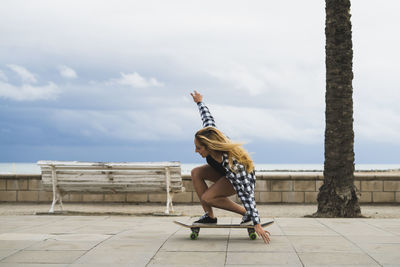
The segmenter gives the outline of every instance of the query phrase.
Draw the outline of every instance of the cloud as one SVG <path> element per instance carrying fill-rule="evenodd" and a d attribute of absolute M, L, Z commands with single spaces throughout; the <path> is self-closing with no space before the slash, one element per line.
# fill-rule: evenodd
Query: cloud
<path fill-rule="evenodd" d="M 58 67 L 60 75 L 65 78 L 68 78 L 73 79 L 78 77 L 76 71 L 69 67 L 64 65 L 62 65 Z"/>
<path fill-rule="evenodd" d="M 60 92 L 60 88 L 54 83 L 50 81 L 45 85 L 31 85 L 38 82 L 34 74 L 29 71 L 25 68 L 21 66 L 13 64 L 8 64 L 7 67 L 18 75 L 22 80 L 22 85 L 17 86 L 7 82 L 8 80 L 6 75 L 0 70 L 0 97 L 17 101 L 26 101 L 45 100 L 49 100 L 56 99 Z"/>
<path fill-rule="evenodd" d="M 129 74 L 121 73 L 121 78 L 117 79 L 112 79 L 110 83 L 113 84 L 117 84 L 130 86 L 136 88 L 159 87 L 164 86 L 162 85 L 164 84 L 158 81 L 154 78 L 148 78 L 142 77 L 139 73 L 135 72 Z"/>
<path fill-rule="evenodd" d="M 255 69 L 250 69 L 245 67 L 245 66 L 234 63 L 232 63 L 231 66 L 226 66 L 222 69 L 208 72 L 210 75 L 217 78 L 223 82 L 230 84 L 236 89 L 243 90 L 253 96 L 258 95 L 267 89 L 267 85 L 262 77 L 253 71 Z"/>
<path fill-rule="evenodd" d="M 8 64 L 7 67 L 11 69 L 13 71 L 21 78 L 24 83 L 36 83 L 37 81 L 37 80 L 34 74 L 33 74 L 25 68 L 21 66 L 13 64 Z"/>
<path fill-rule="evenodd" d="M 364 105 L 362 104 L 355 104 L 355 108 L 358 112 L 355 115 L 354 126 L 355 134 L 355 138 L 361 140 L 370 140 L 377 141 L 383 143 L 400 144 L 399 134 L 400 132 L 400 115 L 399 117 L 400 109 L 398 108 L 391 109 L 381 106 Z"/>
<path fill-rule="evenodd" d="M 295 110 L 259 108 L 243 107 L 238 107 L 226 105 L 214 105 L 209 108 L 213 113 L 219 127 L 229 136 L 233 139 L 246 141 L 257 140 L 269 141 L 278 140 L 309 144 L 318 143 L 323 139 L 323 114 L 316 114 L 311 110 L 303 110 L 301 111 Z"/>
<path fill-rule="evenodd" d="M 4 81 L 8 81 L 8 78 L 7 77 L 1 69 L 0 72 L 0 80 Z"/>
<path fill-rule="evenodd" d="M 59 131 L 68 134 L 88 138 L 95 140 L 107 140 L 111 139 L 117 142 L 167 140 L 165 141 L 177 140 L 181 140 L 185 138 L 192 138 L 193 132 L 187 125 L 193 119 L 189 114 L 193 115 L 192 109 L 182 108 L 157 108 L 150 110 L 143 109 L 137 110 L 69 110 L 65 109 L 53 110 L 51 114 L 53 125 L 57 127 Z"/>
<path fill-rule="evenodd" d="M 56 99 L 60 91 L 58 86 L 52 82 L 50 82 L 46 85 L 42 86 L 35 86 L 27 84 L 24 84 L 20 86 L 15 86 L 11 84 L 0 81 L 0 97 L 17 101 L 28 101 L 43 100 L 47 100 Z"/>
<path fill-rule="evenodd" d="M 202 127 L 201 120 L 196 105 L 192 103 L 179 106 L 176 102 L 170 103 L 164 99 L 167 105 L 156 105 L 131 109 L 111 110 L 87 110 L 83 109 L 71 110 L 52 110 L 52 125 L 56 125 L 59 131 L 70 135 L 99 140 L 105 140 L 110 139 L 116 142 L 150 141 L 161 140 L 167 142 L 179 140 L 191 140 L 195 132 Z M 319 144 L 323 142 L 323 114 L 312 114 L 314 111 L 304 111 L 274 110 L 263 108 L 238 107 L 226 105 L 209 105 L 210 109 L 216 120 L 217 126 L 221 130 L 235 141 L 254 142 L 288 141 L 299 144 Z"/>

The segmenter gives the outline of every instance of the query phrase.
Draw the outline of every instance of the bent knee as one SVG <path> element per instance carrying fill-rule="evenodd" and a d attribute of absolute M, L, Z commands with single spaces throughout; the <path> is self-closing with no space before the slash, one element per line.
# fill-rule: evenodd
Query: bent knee
<path fill-rule="evenodd" d="M 201 202 L 206 204 L 209 205 L 213 205 L 215 201 L 215 196 L 213 196 L 213 195 L 206 192 L 200 197 Z"/>
<path fill-rule="evenodd" d="M 207 195 L 209 194 L 204 193 L 201 197 L 200 199 L 202 203 L 209 204 L 211 203 L 211 198 Z"/>
<path fill-rule="evenodd" d="M 196 167 L 192 169 L 191 172 L 191 177 L 192 179 L 196 179 L 200 178 L 201 174 L 202 170 L 201 172 L 202 167 Z"/>
<path fill-rule="evenodd" d="M 191 178 L 194 179 L 192 178 L 197 177 L 199 171 L 198 170 L 199 167 L 196 167 L 192 169 L 191 172 Z"/>

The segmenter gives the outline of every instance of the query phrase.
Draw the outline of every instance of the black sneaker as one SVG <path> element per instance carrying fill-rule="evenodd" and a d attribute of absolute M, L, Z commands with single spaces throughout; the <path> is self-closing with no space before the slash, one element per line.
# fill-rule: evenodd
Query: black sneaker
<path fill-rule="evenodd" d="M 240 225 L 244 226 L 242 225 L 252 225 L 252 221 L 250 217 L 248 215 L 244 215 L 240 224 Z"/>
<path fill-rule="evenodd" d="M 204 215 L 200 217 L 200 219 L 194 222 L 193 221 L 193 225 L 206 224 L 217 224 L 217 218 L 212 218 L 208 216 L 208 213 L 205 213 Z"/>

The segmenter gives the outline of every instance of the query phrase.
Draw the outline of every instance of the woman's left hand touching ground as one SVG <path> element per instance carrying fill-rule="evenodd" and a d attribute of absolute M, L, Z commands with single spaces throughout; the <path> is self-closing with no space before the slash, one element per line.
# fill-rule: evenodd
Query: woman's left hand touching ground
<path fill-rule="evenodd" d="M 254 226 L 255 231 L 259 237 L 261 237 L 264 241 L 265 243 L 269 243 L 270 241 L 269 235 L 271 235 L 270 233 L 262 228 L 260 224 L 258 224 Z"/>

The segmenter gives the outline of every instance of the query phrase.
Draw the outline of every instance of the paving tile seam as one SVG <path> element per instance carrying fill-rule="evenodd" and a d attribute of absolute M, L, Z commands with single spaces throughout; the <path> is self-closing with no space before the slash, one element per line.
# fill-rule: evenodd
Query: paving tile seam
<path fill-rule="evenodd" d="M 226 252 L 224 251 L 203 251 L 205 250 L 197 251 L 192 251 L 194 250 L 186 251 L 181 250 L 177 251 L 161 251 L 159 252 L 166 253 L 174 253 L 178 252 L 181 253 L 179 252 L 192 253 L 214 253 L 219 254 L 223 252 Z M 244 253 L 253 253 L 251 252 L 241 252 Z M 256 252 L 259 253 L 265 253 L 263 252 Z M 254 253 L 256 253 L 255 251 Z"/>
<path fill-rule="evenodd" d="M 39 251 L 37 250 L 30 250 L 29 248 L 38 244 L 45 241 L 50 240 L 57 240 L 53 238 L 46 238 L 42 240 L 41 240 L 31 244 L 32 245 L 29 245 L 21 250 L 26 251 Z M 51 233 L 50 234 L 51 236 Z"/>
<path fill-rule="evenodd" d="M 39 242 L 35 242 L 29 245 L 25 245 L 27 246 L 18 250 L 18 251 L 22 251 L 25 250 L 30 247 L 38 243 L 43 242 L 41 241 L 37 241 Z"/>
<path fill-rule="evenodd" d="M 53 262 L 46 261 L 42 262 L 41 261 L 32 263 L 32 260 L 30 259 L 25 261 L 25 260 L 20 261 L 12 262 L 3 261 L 4 259 L 0 261 L 0 263 L 10 264 L 14 264 L 19 265 L 24 264 L 24 266 L 27 265 L 29 266 L 30 264 L 37 265 L 46 266 L 51 264 L 52 265 L 64 265 L 71 264 L 68 262 L 61 262 L 57 261 Z M 14 252 L 13 254 L 9 256 L 11 256 L 15 254 Z"/>
<path fill-rule="evenodd" d="M 228 264 L 227 263 L 227 261 L 228 249 L 230 240 L 231 232 L 232 228 L 229 228 L 229 231 L 227 240 L 225 254 L 224 265 Z M 232 224 L 232 216 L 230 219 L 230 224 Z"/>
<path fill-rule="evenodd" d="M 211 253 L 215 252 L 216 253 L 222 253 L 227 251 L 223 250 L 214 250 L 210 251 L 200 250 L 163 250 L 160 252 L 173 253 L 181 252 L 190 253 L 195 253 L 199 252 L 204 253 L 204 252 Z M 236 253 L 236 251 L 228 251 L 232 253 Z"/>
<path fill-rule="evenodd" d="M 88 250 L 87 250 L 81 255 L 72 263 L 71 264 L 75 263 L 77 261 L 89 252 L 91 251 L 102 243 L 108 240 L 117 235 L 117 234 L 111 234 L 109 234 L 111 235 L 107 238 L 99 242 L 94 246 Z M 127 230 L 124 230 L 118 233 L 119 234 Z"/>
<path fill-rule="evenodd" d="M 184 227 L 180 226 L 180 227 L 178 226 L 177 230 L 167 237 L 157 250 L 149 260 L 145 266 L 146 267 L 150 264 L 161 249 L 170 238 L 175 235 L 178 231 L 182 229 Z"/>
<path fill-rule="evenodd" d="M 24 249 L 24 251 L 30 251 L 34 252 L 32 251 L 41 252 L 45 251 L 48 252 L 54 252 L 65 251 L 66 249 L 42 249 L 44 250 L 38 249 Z M 81 249 L 67 249 L 69 251 L 85 251 L 87 250 Z"/>
<path fill-rule="evenodd" d="M 22 261 L 20 262 L 2 262 L 0 263 L 15 264 L 17 265 L 24 264 L 23 266 L 35 265 L 39 265 L 39 264 L 43 266 L 52 265 L 67 265 L 71 263 L 63 262 L 36 262 L 32 263 L 32 261 L 26 261 L 28 262 Z"/>
<path fill-rule="evenodd" d="M 62 221 L 66 219 L 66 217 L 59 217 L 53 221 L 46 221 L 42 223 L 40 223 L 36 225 L 34 225 L 23 227 L 18 231 L 20 232 L 26 230 L 28 230 L 32 228 L 38 227 L 42 227 L 47 225 L 52 224 L 56 222 Z"/>
<path fill-rule="evenodd" d="M 300 257 L 298 254 L 298 253 L 292 242 L 288 237 L 288 236 L 282 227 L 280 226 L 278 221 L 277 220 L 276 224 L 279 229 L 280 229 L 283 234 L 282 236 L 285 236 L 288 241 L 290 244 L 293 250 L 296 254 L 296 257 L 297 255 L 299 261 L 303 267 L 305 266 Z M 274 217 L 274 221 L 276 221 L 275 219 Z"/>
<path fill-rule="evenodd" d="M 383 229 L 373 224 L 371 224 L 366 221 L 362 220 L 361 222 L 362 222 L 372 227 L 380 230 L 386 232 L 388 232 L 396 236 L 400 236 L 400 233 L 393 232 L 385 229 Z"/>
<path fill-rule="evenodd" d="M 16 250 L 15 252 L 3 258 L 0 258 L 0 262 L 2 262 L 7 259 L 7 258 L 12 256 L 22 251 L 30 251 L 27 248 L 31 247 L 39 243 L 45 241 L 43 240 L 48 240 L 46 239 L 42 240 L 38 240 L 38 241 L 26 246 L 26 247 Z"/>
<path fill-rule="evenodd" d="M 316 220 L 320 222 L 323 225 L 329 229 L 337 233 L 341 236 L 346 240 L 354 245 L 358 248 L 366 255 L 370 258 L 377 264 L 380 266 L 383 266 L 365 250 L 359 246 L 357 246 L 359 245 L 348 238 L 344 235 L 343 235 L 330 227 L 323 222 L 322 220 L 317 218 Z"/>
<path fill-rule="evenodd" d="M 88 222 L 97 222 L 106 220 L 106 218 L 110 218 L 112 216 L 96 216 L 96 220 L 91 220 Z M 74 229 L 75 233 L 79 233 L 77 232 L 75 232 L 85 227 L 90 226 L 90 225 L 83 223 L 82 224 L 82 225 Z M 70 217 L 68 216 L 62 216 L 65 220 Z M 110 233 L 104 233 L 107 235 L 112 235 L 112 233 L 108 234 Z M 98 218 L 102 218 L 102 220 L 98 220 Z"/>
<path fill-rule="evenodd" d="M 1 263 L 9 257 L 14 255 L 18 253 L 24 249 L 19 249 L 21 250 L 17 250 L 13 253 L 9 255 L 2 258 L 0 258 L 0 263 Z"/>
<path fill-rule="evenodd" d="M 364 255 L 367 254 L 363 252 L 347 251 L 306 251 L 302 252 L 299 252 L 299 254 L 318 254 L 322 253 L 337 254 L 342 255 L 343 253 L 348 254 L 360 255 Z"/>
<path fill-rule="evenodd" d="M 228 251 L 228 253 L 243 254 L 260 254 L 258 253 L 267 254 L 284 253 L 296 253 L 296 251 L 290 250 L 285 250 L 281 251 L 250 251 Z M 201 252 L 205 252 L 203 251 L 198 251 Z M 300 251 L 299 253 L 301 253 Z M 318 251 L 317 253 L 319 253 Z"/>

